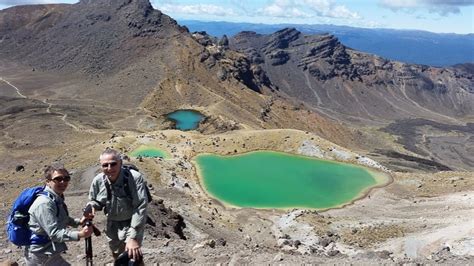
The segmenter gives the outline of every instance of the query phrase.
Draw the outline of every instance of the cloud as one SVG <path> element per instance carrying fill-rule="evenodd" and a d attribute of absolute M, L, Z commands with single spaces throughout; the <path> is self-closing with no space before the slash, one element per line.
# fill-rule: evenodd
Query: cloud
<path fill-rule="evenodd" d="M 195 15 L 202 15 L 225 16 L 233 16 L 237 15 L 233 10 L 229 8 L 225 8 L 221 6 L 207 4 L 187 5 L 167 4 L 159 5 L 159 9 L 165 13 L 169 13 Z"/>
<path fill-rule="evenodd" d="M 448 5 L 455 6 L 467 6 L 474 5 L 474 1 L 470 0 L 423 0 L 423 2 L 425 2 L 429 4 L 444 5 L 450 6 Z"/>
<path fill-rule="evenodd" d="M 255 0 L 230 0 L 230 3 L 231 5 L 236 7 L 236 9 L 240 10 L 245 14 L 247 14 L 254 11 L 253 9 L 252 11 L 251 3 Z"/>
<path fill-rule="evenodd" d="M 258 10 L 258 13 L 265 16 L 274 17 L 302 17 L 307 18 L 311 16 L 311 15 L 305 12 L 300 10 L 299 8 L 292 6 L 292 1 L 284 0 L 276 0 L 275 2 Z"/>
<path fill-rule="evenodd" d="M 251 4 L 252 0 L 231 0 L 226 2 L 232 4 L 228 7 L 223 5 L 203 4 L 193 4 L 189 5 L 179 4 L 178 1 L 170 0 L 163 0 L 159 1 L 155 0 L 156 7 L 165 13 L 172 14 L 188 15 L 217 16 L 225 17 L 232 16 L 266 17 L 281 18 L 311 18 L 318 17 L 327 18 L 358 19 L 362 18 L 357 13 L 350 10 L 345 6 L 335 4 L 334 0 L 273 0 L 266 5 L 260 8 L 255 8 L 255 4 Z"/>
<path fill-rule="evenodd" d="M 394 10 L 397 10 L 405 8 L 412 8 L 419 7 L 419 1 L 415 0 L 381 0 L 380 3 L 381 6 L 384 7 Z"/>
<path fill-rule="evenodd" d="M 461 7 L 474 5 L 474 0 L 380 0 L 379 2 L 382 7 L 388 8 L 394 11 L 398 11 L 411 12 L 417 9 L 425 9 L 432 13 L 437 13 L 443 16 L 446 16 L 450 14 L 457 14 L 461 12 L 460 9 Z"/>
<path fill-rule="evenodd" d="M 344 6 L 336 6 L 328 12 L 327 15 L 328 17 L 339 18 L 358 19 L 362 18 L 355 12 L 352 12 L 347 8 Z"/>
<path fill-rule="evenodd" d="M 350 11 L 345 5 L 336 5 L 333 0 L 274 0 L 273 2 L 259 10 L 258 11 L 259 15 L 274 17 L 295 17 L 304 18 L 319 17 L 328 18 L 355 19 L 360 19 L 361 17 L 358 13 Z"/>

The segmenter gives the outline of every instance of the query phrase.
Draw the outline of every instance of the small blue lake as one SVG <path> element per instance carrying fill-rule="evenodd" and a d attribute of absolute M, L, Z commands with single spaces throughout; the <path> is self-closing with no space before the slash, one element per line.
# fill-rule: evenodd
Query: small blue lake
<path fill-rule="evenodd" d="M 194 110 L 177 110 L 177 111 L 170 113 L 166 115 L 167 118 L 175 123 L 175 128 L 181 130 L 185 131 L 197 129 L 199 125 L 199 123 L 206 117 L 199 112 Z"/>
<path fill-rule="evenodd" d="M 141 156 L 142 157 L 159 158 L 157 157 L 164 158 L 169 158 L 170 156 L 166 152 L 155 147 L 143 145 L 142 145 L 130 153 L 131 156 L 136 158 Z"/>

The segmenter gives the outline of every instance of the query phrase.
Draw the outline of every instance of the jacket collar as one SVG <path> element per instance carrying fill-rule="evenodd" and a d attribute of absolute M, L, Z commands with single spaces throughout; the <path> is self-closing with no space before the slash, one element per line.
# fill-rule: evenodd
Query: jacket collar
<path fill-rule="evenodd" d="M 45 191 L 49 193 L 52 197 L 55 197 L 52 199 L 56 200 L 60 200 L 64 201 L 64 196 L 61 196 L 55 193 L 53 189 L 52 189 L 48 186 L 46 184 L 45 189 Z"/>

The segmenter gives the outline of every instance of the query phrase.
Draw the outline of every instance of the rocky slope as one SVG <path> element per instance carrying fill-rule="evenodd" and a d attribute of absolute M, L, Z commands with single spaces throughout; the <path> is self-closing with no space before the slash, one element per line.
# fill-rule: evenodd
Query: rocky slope
<path fill-rule="evenodd" d="M 9 8 L 0 12 L 0 186 L 4 191 L 0 213 L 4 216 L 13 199 L 21 189 L 41 182 L 40 173 L 44 165 L 54 161 L 62 161 L 72 170 L 73 180 L 67 199 L 72 214 L 79 215 L 86 199 L 86 192 L 97 167 L 97 156 L 105 147 L 114 147 L 126 153 L 142 145 L 153 145 L 173 155 L 170 159 L 133 160 L 147 176 L 157 202 L 151 208 L 152 215 L 160 222 L 158 228 L 148 228 L 144 250 L 150 263 L 289 263 L 347 263 L 355 260 L 364 263 L 472 262 L 472 254 L 464 248 L 473 239 L 466 227 L 472 218 L 472 172 L 438 171 L 472 168 L 472 124 L 463 123 L 470 120 L 471 74 L 466 70 L 438 69 L 400 64 L 357 52 L 342 46 L 331 36 L 304 36 L 290 28 L 269 37 L 244 32 L 238 44 L 230 38 L 214 39 L 203 33 L 191 33 L 144 0 L 85 0 L 73 5 L 41 5 Z M 323 212 L 303 210 L 264 210 L 229 208 L 212 199 L 202 188 L 192 158 L 198 153 L 236 154 L 255 150 L 274 150 L 360 164 L 390 172 L 394 180 L 391 185 L 371 191 L 370 196 L 342 209 Z M 208 117 L 195 132 L 173 131 L 163 115 L 184 108 L 197 109 Z M 22 252 L 14 249 L 0 232 L 0 260 L 18 261 Z M 83 243 L 71 243 L 67 258 L 75 264 L 83 264 Z M 110 262 L 104 237 L 95 240 L 97 263 Z M 435 115 L 431 103 L 422 102 L 418 94 L 428 95 L 427 101 L 438 96 L 439 114 Z M 393 112 L 385 112 L 376 106 L 380 99 L 382 105 L 390 105 Z M 459 101 L 455 101 L 451 85 L 458 84 Z M 420 79 L 421 75 L 434 84 L 429 90 Z M 101 227 L 105 218 L 98 215 L 96 222 Z M 392 123 L 406 115 L 413 118 Z M 459 216 L 462 223 L 451 226 Z M 418 237 L 423 241 L 414 243 L 411 239 Z"/>
<path fill-rule="evenodd" d="M 299 264 L 308 263 L 335 264 L 392 264 L 423 263 L 471 264 L 474 259 L 472 251 L 472 201 L 474 185 L 473 173 L 463 172 L 445 172 L 433 174 L 392 173 L 393 181 L 389 186 L 372 190 L 368 197 L 361 199 L 343 208 L 324 211 L 295 209 L 287 210 L 263 210 L 226 207 L 208 195 L 200 184 L 192 157 L 200 153 L 230 154 L 269 149 L 333 160 L 338 160 L 369 165 L 369 159 L 318 137 L 312 133 L 294 130 L 277 129 L 273 130 L 240 130 L 219 134 L 206 135 L 195 132 L 183 132 L 174 130 L 154 131 L 144 134 L 122 132 L 112 135 L 84 136 L 101 141 L 94 143 L 68 141 L 67 150 L 56 148 L 40 155 L 48 161 L 56 156 L 72 170 L 73 180 L 66 197 L 70 212 L 75 216 L 79 215 L 86 200 L 86 191 L 96 170 L 96 155 L 105 147 L 110 146 L 128 152 L 141 145 L 150 145 L 161 148 L 172 156 L 168 159 L 147 158 L 131 160 L 148 176 L 154 198 L 150 211 L 159 227 L 148 227 L 144 243 L 144 250 L 147 264 L 215 264 L 220 263 L 259 264 Z M 19 190 L 32 183 L 41 169 L 39 164 L 27 163 L 22 172 L 8 171 L 2 175 L 7 181 L 16 178 L 16 182 L 1 182 L 2 188 L 12 193 L 1 196 L 6 205 L 0 209 L 2 215 L 6 213 L 9 203 Z M 104 237 L 94 237 L 94 262 L 100 266 L 111 261 Z M 0 230 L 0 260 L 20 261 L 22 253 L 7 242 Z M 84 245 L 81 241 L 69 243 L 70 248 L 65 256 L 76 266 L 84 263 Z M 98 214 L 94 221 L 100 229 L 104 229 L 104 215 Z M 161 199 L 166 207 L 171 207 L 172 211 L 160 205 Z"/>
<path fill-rule="evenodd" d="M 387 122 L 410 117 L 420 117 L 451 122 L 474 115 L 474 75 L 453 69 L 436 68 L 420 65 L 403 64 L 353 50 L 344 46 L 333 35 L 305 35 L 291 27 L 268 35 L 262 35 L 251 32 L 242 32 L 229 40 L 230 47 L 245 53 L 268 74 L 270 81 L 283 91 L 322 112 L 342 120 L 366 123 L 368 119 L 374 122 Z"/>
<path fill-rule="evenodd" d="M 344 46 L 333 35 L 305 35 L 294 29 L 288 28 L 269 35 L 263 35 L 252 32 L 242 32 L 229 39 L 229 47 L 240 51 L 248 56 L 255 68 L 262 69 L 272 84 L 280 91 L 302 102 L 311 109 L 335 120 L 341 121 L 352 126 L 373 130 L 378 130 L 399 136 L 398 143 L 403 145 L 407 151 L 442 164 L 451 164 L 454 168 L 473 169 L 474 165 L 471 153 L 474 144 L 472 140 L 473 136 L 469 126 L 474 116 L 474 78 L 468 64 L 451 68 L 438 68 L 390 61 L 377 56 L 356 51 Z M 435 147 L 448 139 L 453 144 L 449 150 L 440 150 Z M 437 134 L 426 134 L 426 129 L 434 124 L 439 125 L 436 130 Z M 380 149 L 365 143 L 365 148 L 372 146 L 372 153 L 382 155 Z M 449 128 L 456 128 L 457 136 L 452 134 Z M 454 161 L 464 161 L 460 165 Z M 413 134 L 405 134 L 401 132 L 410 132 Z"/>
<path fill-rule="evenodd" d="M 55 98 L 72 100 L 105 102 L 105 105 L 117 105 L 129 108 L 144 108 L 156 118 L 175 109 L 185 107 L 203 110 L 216 121 L 232 124 L 242 124 L 238 127 L 290 127 L 291 121 L 307 113 L 293 109 L 291 101 L 271 93 L 271 83 L 265 82 L 264 73 L 254 70 L 244 55 L 233 51 L 222 53 L 216 52 L 201 43 L 171 18 L 152 8 L 147 0 L 133 1 L 117 1 L 96 0 L 92 1 L 81 1 L 77 4 L 47 7 L 40 6 L 15 7 L 1 11 L 0 16 L 16 25 L 0 28 L 0 33 L 4 36 L 0 50 L 4 62 L 15 62 L 41 73 L 56 73 L 74 82 L 54 89 Z M 311 118 L 320 122 L 318 128 L 303 119 L 296 127 L 305 130 L 317 130 L 322 133 L 321 127 L 339 127 L 315 113 L 310 113 Z M 16 23 L 8 19 L 25 10 L 35 15 Z M 44 99 L 45 88 L 38 87 L 29 93 Z M 219 125 L 212 125 L 208 130 L 218 130 Z M 114 102 L 109 104 L 110 94 L 114 94 Z M 343 133 L 348 130 L 339 128 Z"/>
<path fill-rule="evenodd" d="M 42 69 L 49 70 L 55 70 L 78 71 L 97 75 L 106 72 L 112 72 L 129 64 L 134 60 L 144 57 L 149 49 L 164 44 L 167 38 L 185 31 L 175 21 L 158 11 L 153 9 L 148 1 L 97 1 L 82 1 L 73 5 L 49 6 L 22 6 L 10 8 L 2 12 L 3 20 L 9 22 L 2 29 L 3 41 L 1 50 L 7 58 L 23 61 Z M 15 54 L 4 52 L 14 50 L 18 50 Z M 12 21 L 12 16 L 17 18 Z"/>

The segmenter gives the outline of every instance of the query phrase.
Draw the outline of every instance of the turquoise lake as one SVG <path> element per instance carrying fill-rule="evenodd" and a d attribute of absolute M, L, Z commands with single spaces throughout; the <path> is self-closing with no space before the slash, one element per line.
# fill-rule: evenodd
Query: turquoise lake
<path fill-rule="evenodd" d="M 130 153 L 130 156 L 135 157 L 140 157 L 138 156 L 145 157 L 150 157 L 155 158 L 159 157 L 164 158 L 168 158 L 169 156 L 167 153 L 162 150 L 158 149 L 157 148 L 143 145 L 134 150 Z"/>
<path fill-rule="evenodd" d="M 196 156 L 195 161 L 203 188 L 213 197 L 227 205 L 240 207 L 261 208 L 295 208 L 326 209 L 341 206 L 350 202 L 368 192 L 370 188 L 388 183 L 388 176 L 360 166 L 330 161 L 314 159 L 314 158 L 270 151 L 258 151 L 234 156 L 223 156 L 211 154 L 203 154 Z"/>
<path fill-rule="evenodd" d="M 175 124 L 176 129 L 182 130 L 184 131 L 193 130 L 199 127 L 199 123 L 206 117 L 200 113 L 194 110 L 177 110 L 177 111 L 170 113 L 166 116 L 169 120 L 171 120 L 176 123 Z"/>

